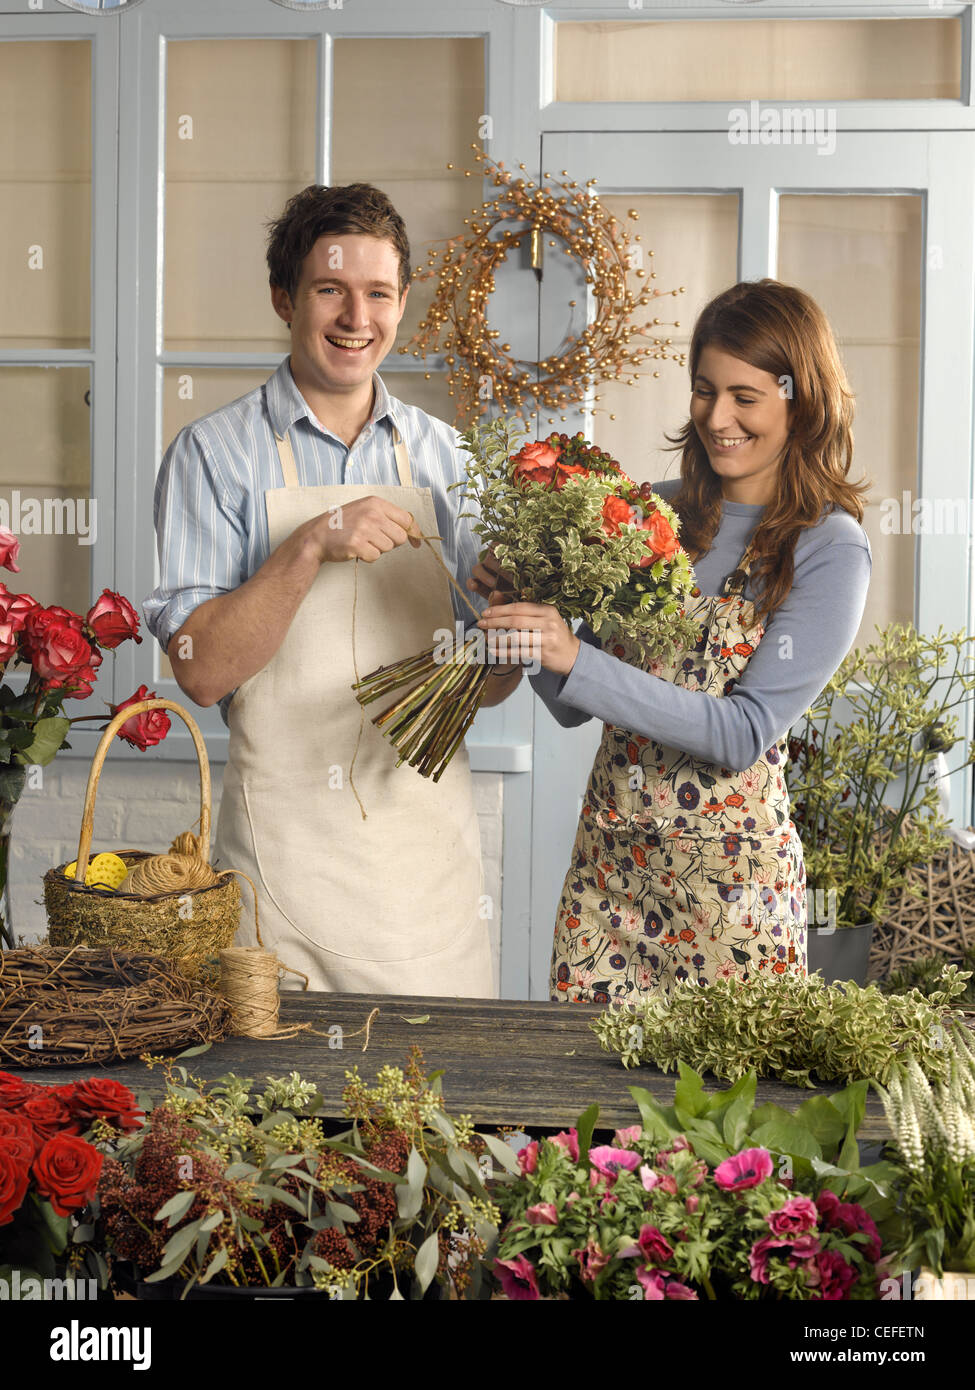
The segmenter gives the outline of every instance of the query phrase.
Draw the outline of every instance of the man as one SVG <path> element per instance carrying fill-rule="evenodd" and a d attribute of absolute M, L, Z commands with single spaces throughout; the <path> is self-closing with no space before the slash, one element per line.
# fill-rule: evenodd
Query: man
<path fill-rule="evenodd" d="M 309 187 L 293 197 L 270 230 L 267 256 L 273 308 L 291 329 L 291 354 L 263 386 L 182 430 L 164 456 L 153 499 L 162 582 L 143 604 L 147 625 L 167 652 L 181 690 L 202 707 L 218 703 L 231 734 L 213 860 L 215 867 L 243 869 L 255 882 L 263 945 L 322 990 L 489 997 L 497 993 L 489 944 L 489 908 L 482 900 L 479 838 L 466 753 L 460 751 L 437 784 L 396 763 L 396 752 L 364 716 L 350 689 L 356 677 L 432 643 L 436 630 L 473 620 L 422 537 L 441 536 L 444 561 L 462 586 L 476 567 L 477 549 L 460 491 L 445 490 L 465 473 L 455 430 L 390 396 L 375 370 L 392 348 L 408 295 L 410 252 L 404 224 L 384 194 L 368 184 Z M 497 703 L 515 687 L 521 668 L 497 667 L 486 703 Z M 257 944 L 247 913 L 238 942 Z M 467 586 L 485 593 L 482 574 Z"/>

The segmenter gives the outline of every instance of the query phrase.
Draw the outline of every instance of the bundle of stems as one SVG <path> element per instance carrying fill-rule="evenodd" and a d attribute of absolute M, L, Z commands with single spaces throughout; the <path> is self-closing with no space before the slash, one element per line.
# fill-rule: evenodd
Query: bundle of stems
<path fill-rule="evenodd" d="M 371 721 L 400 751 L 397 767 L 406 761 L 423 775 L 438 781 L 477 714 L 484 695 L 488 669 L 483 660 L 483 636 L 478 632 L 445 658 L 441 644 L 428 647 L 416 655 L 377 669 L 353 686 L 358 702 L 364 706 L 407 687 L 401 698 Z"/>

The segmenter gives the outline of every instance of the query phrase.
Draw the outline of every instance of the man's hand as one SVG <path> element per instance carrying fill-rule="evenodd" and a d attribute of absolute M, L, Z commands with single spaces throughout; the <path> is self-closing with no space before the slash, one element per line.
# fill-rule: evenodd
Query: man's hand
<path fill-rule="evenodd" d="M 497 605 L 512 602 L 514 595 L 514 583 L 513 576 L 501 570 L 493 551 L 490 547 L 475 566 L 467 583 L 467 588 L 480 596 L 488 599 L 489 604 Z"/>
<path fill-rule="evenodd" d="M 358 558 L 370 563 L 409 540 L 414 548 L 420 548 L 422 533 L 412 514 L 376 496 L 368 496 L 324 512 L 305 524 L 308 542 L 320 563 L 346 561 Z"/>

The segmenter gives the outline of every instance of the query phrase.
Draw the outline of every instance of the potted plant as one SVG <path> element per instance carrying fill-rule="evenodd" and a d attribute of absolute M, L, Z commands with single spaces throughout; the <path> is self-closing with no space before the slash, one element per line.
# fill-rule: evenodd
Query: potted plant
<path fill-rule="evenodd" d="M 70 1281 L 71 1297 L 94 1297 L 107 1286 L 108 1274 L 104 1260 L 88 1242 L 93 1230 L 87 1211 L 94 1198 L 104 1156 L 91 1137 L 94 1130 L 116 1138 L 141 1126 L 144 1117 L 130 1089 L 108 1078 L 92 1078 L 67 1085 L 46 1087 L 0 1071 L 0 1277 L 8 1299 L 62 1296 L 65 1278 Z"/>
<path fill-rule="evenodd" d="M 957 715 L 951 712 L 968 700 L 975 685 L 968 649 L 975 637 L 918 634 L 911 625 L 892 623 L 878 630 L 878 641 L 849 653 L 806 716 L 801 733 L 789 740 L 790 763 L 786 772 L 796 825 L 803 844 L 807 886 L 809 971 L 821 970 L 827 981 L 852 979 L 865 984 L 874 924 L 883 920 L 890 896 L 906 883 L 908 866 L 933 859 L 948 843 L 948 823 L 940 813 L 937 790 L 930 776 L 932 760 L 954 745 Z M 889 786 L 898 779 L 900 787 L 893 804 L 888 803 Z M 971 746 L 967 761 L 975 761 L 975 745 Z"/>
<path fill-rule="evenodd" d="M 425 1078 L 420 1050 L 413 1048 L 407 1071 L 383 1066 L 371 1088 L 351 1069 L 344 1097 L 351 1130 L 329 1137 L 318 1117 L 323 1097 L 297 1073 L 268 1083 L 261 1094 L 251 1097 L 252 1080 L 231 1074 L 210 1085 L 167 1063 L 166 1098 L 151 1111 L 146 1125 L 107 1155 L 98 1186 L 98 1232 L 119 1275 L 141 1297 L 419 1298 L 452 1292 L 463 1299 L 481 1296 L 481 1258 L 492 1246 L 499 1216 L 485 1189 L 478 1160 L 485 1146 L 465 1115 L 452 1120 L 444 1110 L 439 1077 Z"/>
<path fill-rule="evenodd" d="M 528 1144 L 519 1154 L 520 1175 L 501 1186 L 498 1199 L 506 1218 L 493 1271 L 508 1298 L 568 1297 L 653 1300 L 794 1299 L 824 1300 L 876 1298 L 886 1271 L 881 1230 L 893 1207 L 884 1163 L 861 1169 L 855 1135 L 864 1111 L 867 1082 L 856 1083 L 837 1095 L 809 1100 L 793 1114 L 775 1105 L 754 1106 L 756 1079 L 754 1071 L 720 1094 L 705 1094 L 700 1075 L 682 1064 L 672 1108 L 662 1109 L 648 1092 L 630 1087 L 643 1123 L 616 1131 L 611 1143 L 592 1143 L 598 1109 L 593 1105 L 570 1130 Z"/>
<path fill-rule="evenodd" d="M 874 1083 L 882 1098 L 894 1138 L 892 1168 L 903 1197 L 897 1215 L 893 1274 L 921 1267 L 914 1288 L 915 1298 L 975 1298 L 975 1048 L 964 1030 L 952 1024 L 955 1052 L 949 1083 L 932 1085 L 914 1061 L 896 1067 L 886 1088 Z"/>

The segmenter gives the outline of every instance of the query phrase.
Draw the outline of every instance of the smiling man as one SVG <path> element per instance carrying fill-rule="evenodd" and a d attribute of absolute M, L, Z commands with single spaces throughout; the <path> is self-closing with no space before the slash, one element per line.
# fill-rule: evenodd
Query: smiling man
<path fill-rule="evenodd" d="M 365 183 L 339 187 L 310 186 L 292 198 L 270 229 L 267 256 L 272 305 L 291 330 L 291 352 L 265 384 L 180 431 L 163 459 L 154 495 L 161 582 L 144 604 L 147 624 L 167 652 L 180 687 L 200 706 L 219 704 L 230 734 L 213 863 L 245 871 L 255 881 L 262 943 L 319 990 L 488 997 L 497 993 L 488 936 L 491 905 L 482 895 L 479 836 L 466 753 L 457 754 L 437 785 L 396 764 L 396 753 L 362 714 L 350 688 L 357 677 L 431 643 L 437 630 L 472 619 L 423 537 L 441 537 L 432 544 L 463 588 L 476 563 L 478 549 L 460 492 L 446 489 L 465 474 L 454 429 L 390 395 L 376 369 L 392 348 L 407 300 L 411 256 L 404 224 L 383 192 Z M 521 671 L 497 670 L 488 704 L 509 694 Z M 237 943 L 257 945 L 249 910 Z"/>

